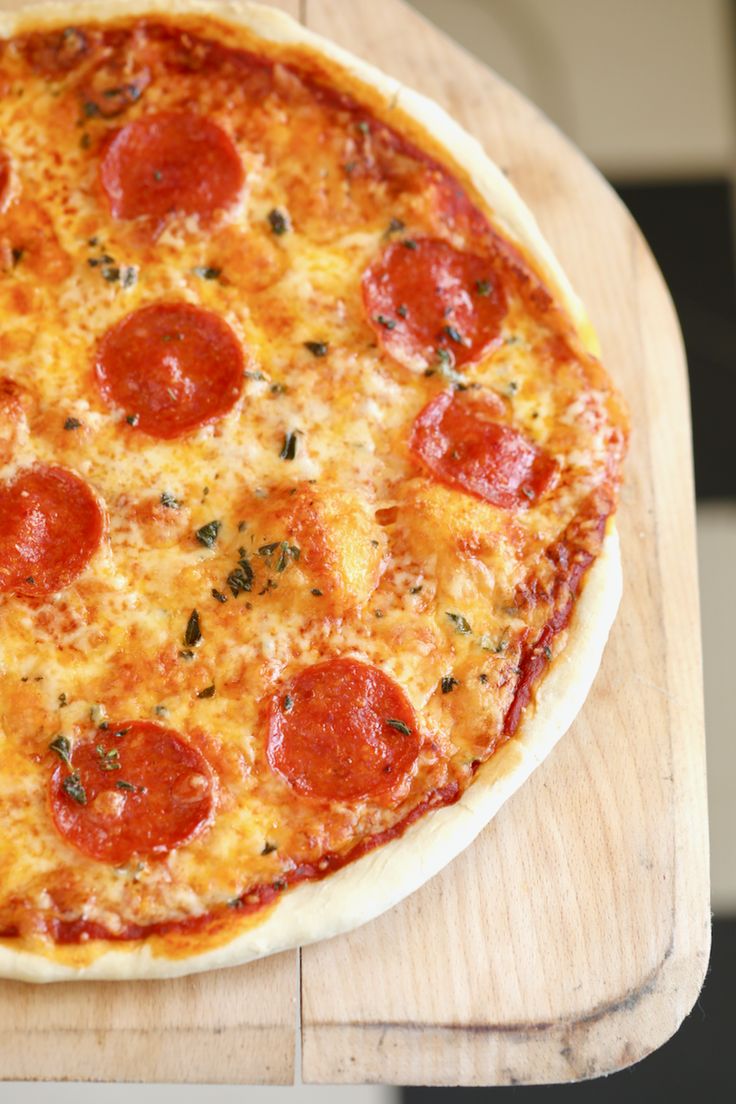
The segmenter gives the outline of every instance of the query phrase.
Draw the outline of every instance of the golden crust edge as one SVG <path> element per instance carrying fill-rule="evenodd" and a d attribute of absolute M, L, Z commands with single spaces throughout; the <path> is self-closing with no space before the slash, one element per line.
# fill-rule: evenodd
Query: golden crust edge
<path fill-rule="evenodd" d="M 166 978 L 246 963 L 254 959 L 338 935 L 372 920 L 417 890 L 466 848 L 545 758 L 572 723 L 584 703 L 597 672 L 622 593 L 622 572 L 618 537 L 613 516 L 609 519 L 602 551 L 588 572 L 570 624 L 567 643 L 538 687 L 515 736 L 481 767 L 472 785 L 456 803 L 430 812 L 403 834 L 322 881 L 303 883 L 285 895 L 263 922 L 216 948 L 186 957 L 169 958 L 145 944 L 104 951 L 85 966 L 69 966 L 49 956 L 14 948 L 9 941 L 0 946 L 0 976 L 24 981 L 123 980 Z M 173 8 L 166 0 L 85 0 L 75 3 L 49 2 L 0 13 L 0 36 L 87 19 L 108 22 L 118 18 L 148 14 L 213 16 L 278 44 L 312 47 L 318 55 L 329 58 L 418 123 L 466 172 L 505 233 L 526 248 L 558 300 L 563 302 L 588 350 L 597 355 L 598 341 L 584 308 L 523 200 L 478 142 L 439 105 L 301 25 L 281 10 L 237 0 L 178 0 Z"/>

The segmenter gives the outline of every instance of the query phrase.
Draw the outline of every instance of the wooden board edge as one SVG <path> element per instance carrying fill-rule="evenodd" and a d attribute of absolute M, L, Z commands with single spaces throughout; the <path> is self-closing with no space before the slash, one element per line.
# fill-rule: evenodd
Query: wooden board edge
<path fill-rule="evenodd" d="M 311 1023 L 302 1027 L 302 1076 L 304 1083 L 377 1083 L 447 1085 L 529 1084 L 579 1081 L 604 1076 L 632 1066 L 667 1043 L 695 1005 L 707 971 L 711 939 L 708 894 L 708 853 L 704 731 L 699 655 L 688 666 L 690 700 L 697 709 L 697 723 L 680 732 L 674 748 L 674 731 L 680 722 L 671 713 L 668 726 L 678 798 L 672 805 L 682 807 L 684 790 L 690 790 L 691 822 L 674 824 L 676 865 L 670 944 L 658 966 L 636 986 L 616 998 L 572 1020 L 522 1024 L 350 1023 Z M 607 192 L 631 227 L 634 266 L 646 268 L 644 316 L 650 307 L 670 318 L 672 363 L 688 416 L 689 409 L 687 369 L 676 312 L 662 275 L 636 223 L 610 184 L 549 120 L 545 119 Z M 692 482 L 692 452 L 689 419 L 684 417 L 681 459 L 688 471 L 687 508 L 676 528 L 666 525 L 668 542 L 685 539 L 685 546 L 677 544 L 681 574 L 697 580 Z M 681 652 L 667 657 L 673 678 L 683 672 Z M 685 887 L 679 874 L 684 862 L 690 873 Z M 475 57 L 467 55 L 475 68 L 486 68 Z M 694 915 L 692 901 L 699 903 Z"/>
<path fill-rule="evenodd" d="M 213 1027 L 209 1030 L 181 1027 L 79 1031 L 73 1024 L 68 1029 L 54 1028 L 33 1033 L 5 1031 L 0 1039 L 0 1081 L 82 1081 L 116 1082 L 291 1085 L 294 1081 L 294 1026 L 277 1025 Z"/>
<path fill-rule="evenodd" d="M 567 1083 L 605 1076 L 632 1066 L 668 1042 L 695 1005 L 706 974 L 710 948 L 710 918 L 702 925 L 701 944 L 679 957 L 670 949 L 652 975 L 636 987 L 575 1020 L 514 1024 L 433 1024 L 387 1023 L 341 1024 L 315 1023 L 302 1030 L 302 1081 L 307 1084 L 331 1082 L 349 1084 L 372 1083 L 411 1085 L 461 1085 L 474 1086 Z"/>

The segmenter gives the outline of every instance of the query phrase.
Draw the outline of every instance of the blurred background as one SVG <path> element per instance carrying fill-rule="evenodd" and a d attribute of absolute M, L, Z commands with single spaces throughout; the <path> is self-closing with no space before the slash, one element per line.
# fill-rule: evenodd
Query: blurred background
<path fill-rule="evenodd" d="M 692 395 L 705 670 L 706 716 L 709 767 L 714 933 L 711 967 L 699 1003 L 673 1040 L 637 1066 L 603 1080 L 571 1086 L 497 1089 L 404 1089 L 344 1087 L 244 1088 L 183 1086 L 5 1085 L 1 1099 L 31 1104 L 123 1104 L 133 1091 L 140 1104 L 234 1104 L 235 1100 L 329 1104 L 349 1096 L 351 1104 L 460 1104 L 489 1095 L 604 1102 L 625 1095 L 628 1104 L 696 1090 L 715 1102 L 735 1098 L 733 997 L 736 992 L 736 685 L 732 626 L 736 623 L 736 461 L 736 287 L 734 234 L 736 155 L 736 0 L 462 0 L 413 0 L 414 6 L 536 103 L 598 166 L 628 205 L 653 249 L 675 300 L 687 347 Z"/>

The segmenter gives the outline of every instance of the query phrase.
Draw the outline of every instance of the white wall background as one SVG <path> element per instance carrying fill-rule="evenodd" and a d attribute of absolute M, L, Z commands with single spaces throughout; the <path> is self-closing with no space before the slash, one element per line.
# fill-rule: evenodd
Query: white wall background
<path fill-rule="evenodd" d="M 736 22 L 730 0 L 410 0 L 416 9 L 448 32 L 542 108 L 606 174 L 617 179 L 716 174 L 730 171 L 736 164 L 736 77 L 734 73 Z"/>

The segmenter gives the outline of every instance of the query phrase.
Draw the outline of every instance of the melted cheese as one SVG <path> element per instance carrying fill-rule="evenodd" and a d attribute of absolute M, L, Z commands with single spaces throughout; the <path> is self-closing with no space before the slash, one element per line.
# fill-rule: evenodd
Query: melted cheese
<path fill-rule="evenodd" d="M 451 779 L 470 782 L 473 762 L 492 753 L 514 692 L 523 642 L 545 625 L 553 605 L 540 596 L 553 571 L 543 552 L 562 536 L 592 492 L 614 479 L 622 436 L 615 396 L 599 366 L 581 350 L 565 318 L 548 303 L 540 310 L 511 288 L 502 345 L 466 372 L 467 381 L 498 393 L 513 425 L 559 460 L 563 475 L 540 504 L 514 515 L 434 482 L 412 460 L 406 444 L 416 413 L 446 384 L 421 361 L 404 368 L 381 350 L 362 310 L 360 276 L 388 238 L 391 218 L 403 221 L 408 235 L 440 235 L 460 248 L 474 248 L 471 221 L 444 206 L 436 169 L 419 155 L 376 148 L 352 110 L 315 95 L 313 85 L 279 65 L 246 79 L 224 59 L 202 72 L 182 64 L 182 40 L 155 29 L 134 39 L 152 76 L 141 96 L 114 119 L 84 114 L 86 78 L 110 49 L 99 34 L 78 66 L 50 75 L 33 64 L 33 52 L 12 41 L 0 50 L 2 150 L 12 169 L 13 191 L 0 215 L 0 366 L 7 383 L 0 393 L 0 481 L 36 462 L 61 464 L 79 473 L 99 494 L 109 514 L 109 535 L 83 574 L 70 588 L 43 601 L 0 595 L 0 928 L 17 926 L 30 941 L 48 917 L 92 920 L 110 929 L 200 915 L 277 876 L 397 823 L 427 792 Z M 208 831 L 163 859 L 112 867 L 81 856 L 56 832 L 47 807 L 52 738 L 84 739 L 102 718 L 161 720 L 200 747 L 220 779 L 217 813 Z M 337 654 L 377 664 L 398 681 L 418 712 L 425 743 L 415 771 L 394 802 L 317 803 L 296 797 L 267 767 L 262 703 L 298 669 Z M 107 328 L 140 306 L 173 298 L 218 312 L 242 342 L 247 364 L 241 399 L 222 420 L 176 441 L 154 440 L 134 431 L 101 399 L 91 371 L 96 344 Z M 97 178 L 100 152 L 111 129 L 144 113 L 191 104 L 220 123 L 236 142 L 248 181 L 238 204 L 205 230 L 195 218 L 173 218 L 156 239 L 139 224 L 112 221 Z M 226 584 L 244 550 L 256 573 L 252 592 L 234 597 Z M 183 634 L 193 608 L 200 616 L 203 640 L 187 657 Z M 281 541 L 300 550 L 278 571 L 278 554 L 258 551 Z M 213 520 L 221 525 L 211 550 L 196 539 L 194 531 Z M 540 600 L 519 609 L 519 587 L 538 581 Z M 564 332 L 570 357 L 552 356 L 548 342 Z M 278 208 L 290 229 L 276 236 L 267 217 Z M 293 460 L 280 455 L 287 434 L 297 434 Z M 327 342 L 328 355 L 315 358 L 304 343 Z M 202 278 L 204 267 L 222 271 L 217 279 Z M 443 694 L 441 679 L 458 680 Z M 82 425 L 65 431 L 68 416 Z"/>

